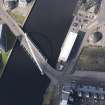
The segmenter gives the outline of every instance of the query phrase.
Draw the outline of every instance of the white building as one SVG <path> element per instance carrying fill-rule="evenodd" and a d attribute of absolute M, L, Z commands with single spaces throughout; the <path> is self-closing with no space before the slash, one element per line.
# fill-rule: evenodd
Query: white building
<path fill-rule="evenodd" d="M 25 7 L 27 4 L 27 0 L 19 0 L 18 6 L 21 7 Z"/>
<path fill-rule="evenodd" d="M 61 50 L 58 60 L 59 63 L 61 61 L 66 62 L 72 50 L 74 44 L 76 40 L 78 33 L 70 32 L 69 31 L 66 37 L 62 47 Z"/>
<path fill-rule="evenodd" d="M 2 34 L 3 28 L 3 24 L 0 24 L 0 49 L 1 51 L 5 51 L 5 49 L 3 43 L 3 38 L 2 36 L 3 32 Z"/>

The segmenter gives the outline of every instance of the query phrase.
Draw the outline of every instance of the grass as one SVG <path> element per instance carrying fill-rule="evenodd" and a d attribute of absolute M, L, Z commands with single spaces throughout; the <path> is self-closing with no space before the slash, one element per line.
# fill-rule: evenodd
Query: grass
<path fill-rule="evenodd" d="M 0 79 L 4 71 L 5 67 L 7 63 L 12 50 L 11 50 L 7 52 L 1 52 L 0 55 L 0 61 L 1 59 L 0 66 Z"/>
<path fill-rule="evenodd" d="M 24 22 L 25 18 L 26 17 L 22 15 L 17 11 L 15 12 L 9 12 L 10 15 L 15 19 L 17 23 L 22 24 Z"/>
<path fill-rule="evenodd" d="M 6 65 L 8 60 L 8 58 L 11 52 L 11 50 L 10 50 L 6 52 L 2 52 L 2 60 L 4 65 Z"/>
<path fill-rule="evenodd" d="M 13 49 L 6 51 L 8 52 L 1 51 L 0 54 L 0 62 L 1 60 L 0 65 L 0 79 L 5 69 L 7 63 L 11 54 L 12 50 Z"/>
<path fill-rule="evenodd" d="M 103 47 L 104 48 L 99 47 L 101 48 L 95 47 L 97 48 L 84 48 L 78 60 L 76 65 L 76 69 L 80 70 L 93 71 L 98 71 L 105 72 L 105 48 Z"/>

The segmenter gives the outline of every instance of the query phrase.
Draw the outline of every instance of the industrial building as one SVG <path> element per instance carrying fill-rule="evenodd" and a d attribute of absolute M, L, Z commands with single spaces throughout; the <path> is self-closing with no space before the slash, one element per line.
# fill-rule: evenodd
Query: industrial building
<path fill-rule="evenodd" d="M 33 0 L 4 0 L 3 4 L 4 2 L 4 6 L 7 10 L 11 10 L 17 7 L 26 7 L 28 3 L 29 3 Z"/>
<path fill-rule="evenodd" d="M 4 0 L 4 6 L 5 8 L 10 10 L 16 8 L 18 5 L 18 0 Z"/>

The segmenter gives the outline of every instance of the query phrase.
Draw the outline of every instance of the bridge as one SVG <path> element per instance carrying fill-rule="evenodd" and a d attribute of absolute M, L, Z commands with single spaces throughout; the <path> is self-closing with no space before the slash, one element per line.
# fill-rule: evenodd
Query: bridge
<path fill-rule="evenodd" d="M 48 72 L 56 76 L 61 75 L 65 72 L 60 73 L 62 72 L 60 70 L 60 72 L 55 69 L 48 64 L 47 61 L 47 60 L 39 50 L 37 47 L 31 40 L 28 36 L 27 33 L 23 32 L 23 31 L 19 26 L 15 20 L 3 9 L 1 5 L 0 6 L 0 23 L 4 23 L 7 24 L 10 29 L 16 37 L 20 40 L 21 44 L 25 49 L 30 56 L 37 65 L 42 74 L 44 73 L 48 73 Z M 90 33 L 90 31 L 92 32 L 94 30 L 101 26 L 101 28 L 103 24 L 104 26 L 104 18 L 105 16 L 103 16 L 104 8 L 105 1 L 103 0 L 102 1 L 102 2 L 98 16 L 96 16 L 91 20 L 91 19 L 92 16 L 93 18 L 94 14 L 90 14 L 89 12 L 88 17 L 90 17 L 90 18 L 86 18 L 87 17 L 87 13 L 79 11 L 78 12 L 74 17 L 74 18 L 71 25 L 67 35 L 68 38 L 69 34 L 71 35 L 71 32 L 79 34 L 78 33 L 79 29 L 80 30 L 85 32 L 86 33 L 79 50 L 76 57 L 76 60 L 73 60 L 71 64 L 70 63 L 68 64 L 73 65 L 73 62 L 76 61 L 81 51 L 81 50 L 85 44 L 87 38 Z M 89 23 L 85 25 L 85 22 L 82 21 L 85 19 L 86 19 L 90 22 Z M 76 26 L 75 26 L 76 24 L 75 23 L 79 24 Z M 101 24 L 100 21 L 100 20 L 102 20 Z M 66 60 L 67 62 L 67 57 Z M 67 69 L 66 66 L 65 68 Z M 70 70 L 65 70 L 68 71 Z M 80 21 L 81 19 L 81 23 Z M 65 39 L 67 39 L 66 37 Z M 63 45 L 62 47 L 64 47 Z M 62 51 L 61 52 L 62 54 Z"/>
<path fill-rule="evenodd" d="M 88 78 L 94 78 L 92 77 L 96 78 L 96 74 L 97 76 L 100 80 L 103 79 L 104 79 L 104 74 L 99 72 L 95 73 L 97 72 L 90 72 L 78 71 L 74 72 L 74 70 L 72 75 L 71 72 L 74 66 L 75 65 L 78 58 L 82 49 L 84 46 L 87 38 L 90 33 L 90 31 L 92 31 L 98 28 L 96 27 L 98 26 L 102 26 L 103 23 L 103 21 L 101 25 L 97 20 L 97 18 L 89 24 L 88 23 L 88 28 L 86 29 L 82 28 L 81 30 L 84 30 L 86 33 L 83 40 L 78 52 L 77 53 L 76 57 L 71 61 L 70 62 L 66 62 L 66 63 L 63 70 L 61 71 L 59 71 L 50 66 L 47 62 L 47 59 L 43 56 L 37 47 L 30 39 L 27 34 L 28 33 L 23 32 L 23 31 L 19 26 L 6 11 L 5 12 L 1 6 L 0 9 L 0 23 L 2 23 L 2 22 L 8 25 L 8 26 L 17 38 L 20 40 L 21 44 L 23 47 L 27 52 L 30 56 L 35 64 L 36 64 L 39 69 L 42 75 L 44 72 L 52 81 L 55 84 L 53 85 L 58 85 L 58 83 L 62 84 L 62 83 L 69 81 L 74 78 L 76 79 L 80 77 L 82 78 L 86 77 L 87 73 L 90 77 Z M 75 19 L 79 16 L 75 16 L 69 31 L 69 32 L 67 33 L 72 32 L 78 33 L 80 26 L 76 28 L 76 27 L 73 26 L 75 22 Z M 98 19 L 105 17 L 100 15 L 99 15 Z M 102 11 L 103 9 L 103 3 L 101 9 Z M 84 19 L 84 17 L 79 17 L 82 19 Z M 62 81 L 62 77 L 63 75 L 63 79 Z M 75 28 L 74 30 L 72 29 Z M 79 22 L 78 24 L 80 24 Z M 81 24 L 83 24 L 82 22 Z"/>
<path fill-rule="evenodd" d="M 41 73 L 41 74 L 46 73 L 51 80 L 53 80 L 56 84 L 56 79 L 57 81 L 56 77 L 59 75 L 60 71 L 59 73 L 47 63 L 47 59 L 43 56 L 36 46 L 29 38 L 26 33 L 23 32 L 23 31 L 19 26 L 6 11 L 1 8 L 3 7 L 0 7 L 0 18 L 4 24 L 7 24 L 10 29 L 16 37 L 20 40 L 21 44 L 25 50 L 30 56 L 37 66 Z"/>
<path fill-rule="evenodd" d="M 85 18 L 87 14 L 88 13 L 84 13 L 84 15 L 82 16 L 79 15 L 81 12 L 79 14 L 75 15 L 74 19 L 73 20 L 67 35 L 67 37 L 71 35 L 71 32 L 79 34 L 78 33 L 79 30 L 83 30 L 87 32 L 86 33 L 86 34 L 82 42 L 82 44 L 79 49 L 79 51 L 78 51 L 76 56 L 72 61 L 68 62 L 67 63 L 63 70 L 64 71 L 61 71 L 57 70 L 52 67 L 47 62 L 47 60 L 39 50 L 35 44 L 31 41 L 27 34 L 28 33 L 23 32 L 23 31 L 15 21 L 2 7 L 1 5 L 0 7 L 0 22 L 3 23 L 7 24 L 10 29 L 16 37 L 20 40 L 21 44 L 25 50 L 30 56 L 35 63 L 39 69 L 42 75 L 44 73 L 48 75 L 49 78 L 52 78 L 50 79 L 56 82 L 54 83 L 56 83 L 59 77 L 65 74 L 66 74 L 70 73 L 75 64 L 78 57 L 81 51 L 84 46 L 86 40 L 89 32 L 89 31 L 94 29 L 89 26 L 94 26 L 94 28 L 97 28 L 97 23 L 99 26 L 99 23 L 98 23 L 96 18 L 92 20 L 92 21 L 88 19 L 91 22 L 87 25 L 88 26 L 87 31 L 86 31 L 86 27 L 87 26 L 82 27 L 81 29 L 81 25 L 84 25 L 83 21 Z M 74 24 L 77 22 L 78 24 L 78 25 L 76 28 Z M 61 57 L 63 53 L 61 49 Z M 79 22 L 80 18 L 81 20 L 81 22 Z M 76 19 L 78 18 L 78 22 Z M 60 59 L 59 57 L 58 61 Z M 66 46 L 61 46 L 64 47 Z M 67 57 L 66 60 L 67 62 Z M 66 79 L 66 76 L 65 77 Z"/>

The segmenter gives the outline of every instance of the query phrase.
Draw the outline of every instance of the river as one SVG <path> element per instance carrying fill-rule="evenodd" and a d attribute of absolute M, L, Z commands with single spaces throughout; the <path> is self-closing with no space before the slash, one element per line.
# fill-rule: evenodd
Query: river
<path fill-rule="evenodd" d="M 73 18 L 72 14 L 77 0 L 37 0 L 37 1 L 33 8 L 23 28 L 24 31 L 29 34 L 29 36 L 34 43 L 39 47 L 41 52 L 48 58 L 48 62 L 53 66 L 55 66 L 60 50 L 61 46 L 66 35 Z M 0 81 L 0 104 L 3 105 L 40 105 L 42 104 L 43 94 L 49 83 L 49 80 L 47 76 L 41 76 L 40 73 L 37 68 L 33 63 L 20 45 L 18 41 L 17 42 L 14 48 L 8 63 L 5 69 L 5 71 L 1 80 Z"/>

